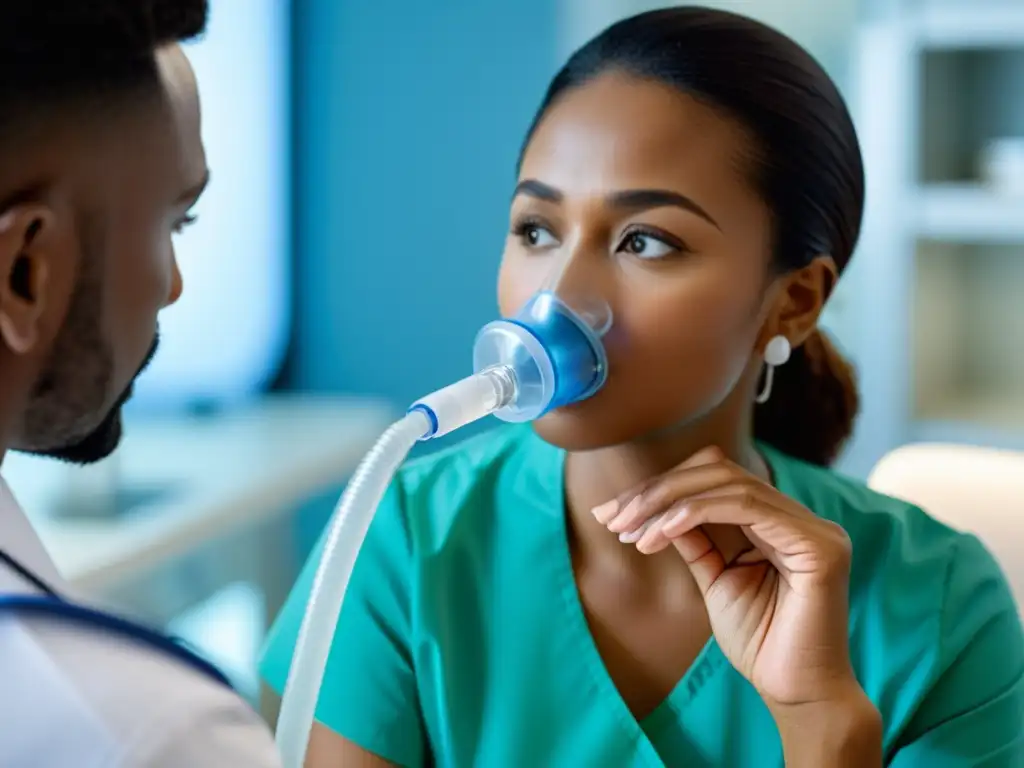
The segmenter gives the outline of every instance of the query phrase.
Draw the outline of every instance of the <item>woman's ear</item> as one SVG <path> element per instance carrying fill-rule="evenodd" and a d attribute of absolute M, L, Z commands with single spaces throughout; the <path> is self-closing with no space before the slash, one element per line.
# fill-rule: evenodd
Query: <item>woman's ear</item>
<path fill-rule="evenodd" d="M 53 214 L 47 207 L 39 205 L 19 205 L 9 209 L 0 216 L 0 338 L 13 353 L 22 354 L 30 352 L 37 342 L 40 334 L 40 322 L 46 307 L 52 254 L 48 246 L 52 242 Z"/>
<path fill-rule="evenodd" d="M 831 256 L 821 254 L 804 267 L 793 271 L 781 277 L 774 308 L 769 321 L 774 328 L 773 333 L 785 336 L 793 347 L 800 346 L 816 328 L 821 314 L 838 278 L 838 274 L 835 263 Z"/>

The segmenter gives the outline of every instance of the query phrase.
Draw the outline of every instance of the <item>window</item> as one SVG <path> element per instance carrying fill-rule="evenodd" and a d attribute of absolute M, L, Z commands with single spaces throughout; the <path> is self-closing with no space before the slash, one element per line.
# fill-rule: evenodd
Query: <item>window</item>
<path fill-rule="evenodd" d="M 288 33 L 289 3 L 278 0 L 219 0 L 213 3 L 206 37 L 186 48 L 198 79 L 202 105 L 203 131 L 212 183 L 195 210 L 199 221 L 178 238 L 176 246 L 186 289 L 180 302 L 161 314 L 161 350 L 139 381 L 133 403 L 136 410 L 178 409 L 196 403 L 224 405 L 239 401 L 261 390 L 275 374 L 288 342 L 290 320 L 289 153 Z"/>

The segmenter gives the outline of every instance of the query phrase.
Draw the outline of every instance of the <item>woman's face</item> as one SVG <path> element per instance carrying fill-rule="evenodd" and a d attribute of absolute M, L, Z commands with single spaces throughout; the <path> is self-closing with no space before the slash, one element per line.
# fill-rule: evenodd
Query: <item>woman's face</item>
<path fill-rule="evenodd" d="M 558 291 L 570 302 L 589 296 L 603 298 L 611 306 L 615 322 L 605 339 L 609 360 L 609 381 L 595 397 L 544 416 L 535 425 L 542 438 L 575 451 L 621 443 L 702 419 L 732 397 L 749 396 L 737 383 L 759 365 L 755 352 L 768 311 L 770 212 L 743 175 L 751 144 L 740 126 L 703 104 L 666 86 L 611 72 L 563 95 L 545 115 L 524 154 L 499 281 L 499 302 L 503 316 L 512 314 L 559 273 Z"/>

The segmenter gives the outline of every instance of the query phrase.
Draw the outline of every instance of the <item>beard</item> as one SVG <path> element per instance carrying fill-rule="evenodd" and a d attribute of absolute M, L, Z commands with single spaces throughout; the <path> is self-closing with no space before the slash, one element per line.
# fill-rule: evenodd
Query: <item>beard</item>
<path fill-rule="evenodd" d="M 107 414 L 96 428 L 78 441 L 57 447 L 30 452 L 73 464 L 84 465 L 95 463 L 110 456 L 119 446 L 123 433 L 121 405 L 117 405 Z"/>
<path fill-rule="evenodd" d="M 34 453 L 70 463 L 82 465 L 95 463 L 110 456 L 120 444 L 123 434 L 122 408 L 132 396 L 135 379 L 139 376 L 152 360 L 159 346 L 159 337 L 157 333 L 143 361 L 132 380 L 119 398 L 98 424 L 93 429 L 77 440 L 52 448 L 36 451 Z"/>
<path fill-rule="evenodd" d="M 63 327 L 58 333 L 47 361 L 31 392 L 23 417 L 19 438 L 13 447 L 17 451 L 50 457 L 76 464 L 95 463 L 109 456 L 119 445 L 123 431 L 121 409 L 131 396 L 134 381 L 156 354 L 159 339 L 156 333 L 148 351 L 128 385 L 113 404 L 108 404 L 114 369 L 114 354 L 102 330 L 102 289 L 96 269 L 89 269 L 82 275 L 71 299 Z"/>

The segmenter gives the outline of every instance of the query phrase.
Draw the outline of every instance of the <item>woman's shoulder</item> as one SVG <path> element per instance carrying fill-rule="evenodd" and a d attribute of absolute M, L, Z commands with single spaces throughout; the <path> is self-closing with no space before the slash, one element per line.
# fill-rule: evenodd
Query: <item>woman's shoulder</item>
<path fill-rule="evenodd" d="M 459 485 L 476 485 L 490 469 L 521 457 L 537 449 L 539 440 L 528 425 L 502 425 L 485 431 L 423 456 L 408 461 L 399 469 L 398 476 L 407 488 L 419 489 L 443 479 L 450 482 L 453 478 Z"/>
<path fill-rule="evenodd" d="M 883 708 L 889 726 L 911 728 L 916 706 L 945 706 L 951 698 L 970 699 L 967 687 L 981 683 L 985 675 L 998 674 L 986 660 L 998 656 L 1006 661 L 998 673 L 1003 679 L 990 681 L 992 689 L 1010 685 L 1024 673 L 1024 636 L 1016 604 L 1001 568 L 984 544 L 975 535 L 950 528 L 914 504 L 873 491 L 864 483 L 825 468 L 808 465 L 787 457 L 771 456 L 780 467 L 779 488 L 818 514 L 839 524 L 847 531 L 853 546 L 850 594 L 851 655 L 865 688 Z"/>
<path fill-rule="evenodd" d="M 496 428 L 462 441 L 452 446 L 406 463 L 397 474 L 394 487 L 414 548 L 420 554 L 429 554 L 451 544 L 451 537 L 457 534 L 463 536 L 492 528 L 494 517 L 500 507 L 529 501 L 548 502 L 557 493 L 561 475 L 561 451 L 540 440 L 528 425 L 509 425 Z"/>
<path fill-rule="evenodd" d="M 779 490 L 799 501 L 815 513 L 841 525 L 851 538 L 854 550 L 854 568 L 867 570 L 854 576 L 869 576 L 869 572 L 886 578 L 920 576 L 928 572 L 934 578 L 929 585 L 939 593 L 947 584 L 949 572 L 957 565 L 986 572 L 1000 572 L 995 561 L 981 542 L 973 535 L 954 529 L 933 517 L 925 510 L 909 502 L 873 490 L 864 482 L 847 476 L 828 468 L 808 464 L 773 451 L 770 457 Z M 921 595 L 923 585 L 917 584 L 917 594 Z"/>

